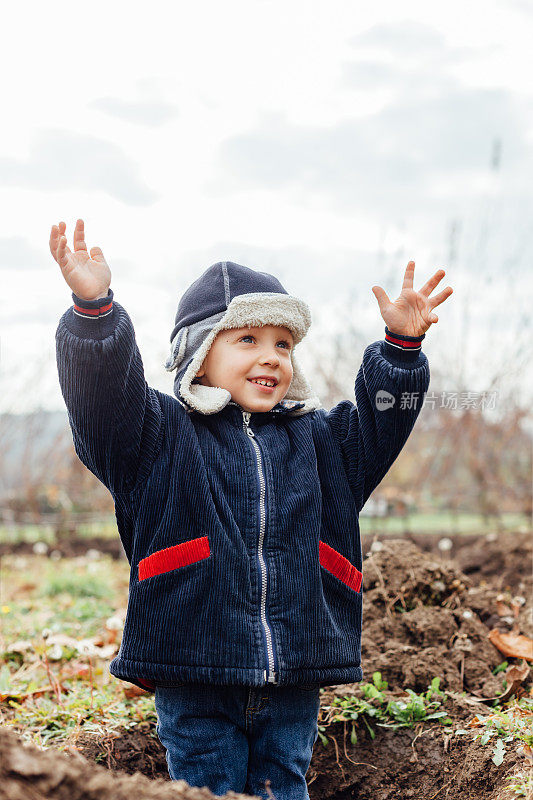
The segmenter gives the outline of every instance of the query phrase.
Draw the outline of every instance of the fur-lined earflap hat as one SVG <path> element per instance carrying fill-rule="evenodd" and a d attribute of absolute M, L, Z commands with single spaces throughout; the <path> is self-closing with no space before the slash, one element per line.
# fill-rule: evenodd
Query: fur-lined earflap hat
<path fill-rule="evenodd" d="M 267 273 L 256 271 L 230 261 L 214 263 L 187 289 L 180 300 L 171 337 L 171 353 L 165 364 L 166 371 L 178 370 L 174 383 L 174 395 L 189 412 L 196 411 L 205 414 L 213 414 L 223 409 L 231 400 L 231 393 L 224 388 L 206 386 L 193 382 L 217 334 L 224 329 L 270 325 L 285 326 L 292 332 L 295 345 L 302 340 L 311 324 L 311 314 L 305 302 L 289 294 L 275 277 Z M 315 396 L 295 360 L 293 347 L 291 354 L 293 369 L 293 378 L 286 395 L 272 410 L 299 416 L 322 406 L 319 399 Z"/>

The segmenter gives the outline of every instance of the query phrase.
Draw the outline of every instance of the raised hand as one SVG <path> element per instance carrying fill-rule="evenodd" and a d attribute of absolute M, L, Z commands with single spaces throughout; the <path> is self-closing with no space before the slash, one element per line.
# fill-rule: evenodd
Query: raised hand
<path fill-rule="evenodd" d="M 82 219 L 77 219 L 73 237 L 74 252 L 72 252 L 67 245 L 67 239 L 65 235 L 66 226 L 65 222 L 60 222 L 59 226 L 53 225 L 51 230 L 50 241 L 50 249 L 54 258 L 59 265 L 65 280 L 73 292 L 83 300 L 92 300 L 107 296 L 111 280 L 111 272 L 99 247 L 92 247 L 88 255 L 84 234 L 84 223 Z"/>
<path fill-rule="evenodd" d="M 395 301 L 391 302 L 383 288 L 376 285 L 371 288 L 378 302 L 381 314 L 387 326 L 392 333 L 399 333 L 409 336 L 419 336 L 425 333 L 432 324 L 438 322 L 438 317 L 432 310 L 447 299 L 452 294 L 453 290 L 450 285 L 433 297 L 429 296 L 445 275 L 445 270 L 439 269 L 426 283 L 419 291 L 413 290 L 413 281 L 415 266 L 415 262 L 410 260 L 406 269 L 401 293 Z"/>

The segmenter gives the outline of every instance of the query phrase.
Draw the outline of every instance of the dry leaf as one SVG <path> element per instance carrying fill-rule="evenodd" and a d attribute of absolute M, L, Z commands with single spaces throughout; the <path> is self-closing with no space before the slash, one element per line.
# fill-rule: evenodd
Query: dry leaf
<path fill-rule="evenodd" d="M 523 658 L 529 661 L 533 661 L 533 640 L 524 635 L 512 632 L 508 633 L 501 632 L 497 629 L 494 629 L 489 632 L 488 637 L 492 644 L 505 656 Z"/>
<path fill-rule="evenodd" d="M 143 689 L 134 684 L 123 687 L 124 695 L 128 698 L 130 698 L 138 696 L 142 696 L 147 694 L 146 690 Z"/>
<path fill-rule="evenodd" d="M 473 694 L 473 699 L 469 702 L 481 702 L 486 703 L 496 700 L 501 703 L 507 701 L 512 695 L 520 696 L 520 689 L 523 683 L 528 677 L 530 672 L 530 668 L 524 660 L 520 666 L 512 665 L 507 668 L 505 672 L 505 676 L 507 683 L 507 689 L 502 695 L 494 697 L 488 697 L 482 698 Z"/>

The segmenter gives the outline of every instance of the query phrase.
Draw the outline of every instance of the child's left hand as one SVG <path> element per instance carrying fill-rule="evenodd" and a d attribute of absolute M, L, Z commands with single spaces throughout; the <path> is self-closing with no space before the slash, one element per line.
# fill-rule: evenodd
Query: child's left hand
<path fill-rule="evenodd" d="M 426 332 L 432 323 L 438 322 L 438 316 L 432 312 L 434 308 L 446 300 L 454 290 L 449 286 L 431 299 L 429 295 L 445 275 L 445 270 L 439 269 L 418 292 L 413 289 L 413 281 L 415 266 L 415 261 L 410 261 L 407 266 L 400 295 L 392 304 L 383 288 L 379 286 L 373 286 L 372 290 L 378 302 L 381 314 L 389 330 L 393 333 L 403 334 L 409 336 L 420 336 Z"/>

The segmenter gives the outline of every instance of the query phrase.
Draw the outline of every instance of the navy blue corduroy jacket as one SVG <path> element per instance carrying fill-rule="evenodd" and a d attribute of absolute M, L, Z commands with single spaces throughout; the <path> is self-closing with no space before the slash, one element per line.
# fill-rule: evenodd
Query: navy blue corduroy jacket
<path fill-rule="evenodd" d="M 284 685 L 318 682 L 323 686 L 361 681 L 362 555 L 358 513 L 396 459 L 413 428 L 429 384 L 429 364 L 423 351 L 404 351 L 402 346 L 410 337 L 377 341 L 367 346 L 355 383 L 355 404 L 346 399 L 327 412 L 322 408 L 294 417 L 279 405 L 273 411 L 248 414 L 233 401 L 216 414 L 189 413 L 178 400 L 147 385 L 131 319 L 120 303 L 113 302 L 99 319 L 85 319 L 70 308 L 62 315 L 56 333 L 58 374 L 78 457 L 112 492 L 118 529 L 131 568 L 128 607 L 120 650 L 109 666 L 112 675 L 146 688 L 190 682 L 259 686 L 269 682 Z"/>

